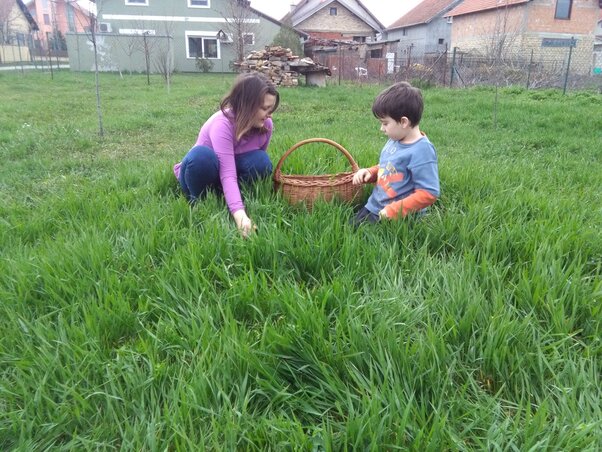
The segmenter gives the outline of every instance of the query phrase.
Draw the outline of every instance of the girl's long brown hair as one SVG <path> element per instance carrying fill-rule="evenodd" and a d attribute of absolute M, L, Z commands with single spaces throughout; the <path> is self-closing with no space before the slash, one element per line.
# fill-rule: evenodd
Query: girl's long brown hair
<path fill-rule="evenodd" d="M 241 74 L 237 79 L 231 90 L 222 101 L 220 105 L 222 112 L 234 120 L 236 140 L 240 140 L 242 136 L 255 128 L 253 124 L 258 109 L 263 106 L 265 95 L 270 94 L 276 96 L 276 101 L 272 112 L 275 111 L 279 104 L 279 94 L 274 85 L 264 74 L 256 72 Z M 261 132 L 266 132 L 265 127 L 257 130 Z"/>

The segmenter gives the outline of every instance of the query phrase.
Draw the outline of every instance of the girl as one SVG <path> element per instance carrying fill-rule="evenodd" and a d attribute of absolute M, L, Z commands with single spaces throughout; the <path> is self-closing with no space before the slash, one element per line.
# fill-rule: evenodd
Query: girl
<path fill-rule="evenodd" d="M 279 105 L 279 94 L 267 77 L 260 73 L 241 74 L 220 105 L 220 110 L 211 116 L 201 128 L 195 145 L 186 155 L 181 162 L 174 166 L 174 172 L 186 197 L 192 204 L 203 197 L 209 189 L 222 191 L 229 209 L 240 232 L 246 237 L 254 228 L 254 224 L 246 214 L 239 187 L 239 182 L 254 182 L 257 178 L 270 176 L 272 169 L 272 164 L 266 151 L 272 135 L 273 127 L 271 116 Z"/>

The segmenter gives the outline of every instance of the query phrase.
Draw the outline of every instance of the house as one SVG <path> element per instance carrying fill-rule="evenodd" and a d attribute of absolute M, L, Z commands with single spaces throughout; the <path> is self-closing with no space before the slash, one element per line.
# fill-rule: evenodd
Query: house
<path fill-rule="evenodd" d="M 0 3 L 0 63 L 23 61 L 28 61 L 31 57 L 29 47 L 32 40 L 32 34 L 38 30 L 38 26 L 35 20 L 31 15 L 22 0 L 17 0 L 13 2 Z"/>
<path fill-rule="evenodd" d="M 91 14 L 89 2 L 68 0 L 24 0 L 31 15 L 36 19 L 39 27 L 39 32 L 36 37 L 36 46 L 41 53 L 45 54 L 49 45 L 51 50 L 58 51 L 66 51 L 65 35 L 69 32 L 83 32 L 89 28 Z"/>
<path fill-rule="evenodd" d="M 592 67 L 596 25 L 600 15 L 600 0 L 502 0 L 465 0 L 446 15 L 452 23 L 451 45 L 465 52 L 473 52 L 489 58 L 503 59 L 513 55 L 532 56 L 533 61 L 543 65 L 563 64 L 571 54 L 571 72 L 585 75 L 592 74 Z"/>
<path fill-rule="evenodd" d="M 249 52 L 264 48 L 271 43 L 281 27 L 280 22 L 250 7 L 250 2 L 242 0 L 103 0 L 97 11 L 98 24 L 96 38 L 100 59 L 100 70 L 119 71 L 124 70 L 142 72 L 148 69 L 152 72 L 164 73 L 166 66 L 173 70 L 188 72 L 232 72 L 234 62 L 242 61 Z M 72 35 L 68 37 L 71 67 L 75 70 L 90 70 L 94 64 L 88 51 L 90 47 L 88 37 Z M 74 56 L 77 51 L 79 62 Z"/>
<path fill-rule="evenodd" d="M 33 31 L 38 30 L 38 26 L 35 20 L 31 15 L 22 0 L 10 1 L 0 3 L 0 44 L 7 44 L 16 38 L 17 34 L 26 35 Z"/>
<path fill-rule="evenodd" d="M 377 35 L 381 34 L 384 28 L 381 22 L 358 0 L 302 0 L 295 6 L 291 6 L 291 11 L 281 20 L 296 29 L 308 34 L 310 39 L 351 40 L 358 42 L 364 42 L 376 39 Z"/>
<path fill-rule="evenodd" d="M 412 57 L 422 59 L 426 55 L 438 55 L 447 51 L 449 47 L 451 38 L 451 23 L 445 16 L 449 11 L 459 4 L 463 0 L 424 0 L 389 26 L 386 30 L 387 38 L 391 40 L 398 40 L 399 53 L 398 57 L 399 61 L 405 60 L 410 61 Z"/>
<path fill-rule="evenodd" d="M 302 0 L 296 5 L 291 5 L 291 11 L 282 18 L 282 22 L 289 25 L 299 32 L 306 35 L 304 54 L 330 69 L 334 77 L 346 79 L 364 78 L 383 75 L 388 69 L 387 61 L 384 56 L 389 55 L 389 43 L 381 39 L 384 25 L 358 0 Z M 391 72 L 393 67 L 391 62 Z"/>

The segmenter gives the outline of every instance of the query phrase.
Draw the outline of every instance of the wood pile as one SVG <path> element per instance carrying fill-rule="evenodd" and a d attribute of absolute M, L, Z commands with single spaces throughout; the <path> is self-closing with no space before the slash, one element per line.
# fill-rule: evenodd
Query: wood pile
<path fill-rule="evenodd" d="M 329 72 L 327 68 L 320 65 L 314 62 L 309 58 L 300 58 L 292 53 L 290 49 L 279 46 L 268 46 L 263 50 L 253 51 L 241 62 L 236 64 L 239 68 L 241 72 L 261 72 L 268 76 L 275 85 L 287 87 L 292 86 L 298 86 L 299 82 L 299 74 L 314 70 L 323 70 Z M 302 68 L 301 72 L 298 68 Z"/>

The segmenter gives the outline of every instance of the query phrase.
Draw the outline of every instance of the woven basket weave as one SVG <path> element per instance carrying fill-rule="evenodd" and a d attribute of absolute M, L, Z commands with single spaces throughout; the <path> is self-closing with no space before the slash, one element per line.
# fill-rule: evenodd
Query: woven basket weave
<path fill-rule="evenodd" d="M 280 159 L 275 168 L 273 178 L 275 191 L 281 190 L 285 199 L 291 204 L 304 203 L 310 211 L 315 201 L 319 199 L 330 201 L 336 198 L 345 202 L 352 202 L 356 200 L 361 190 L 361 186 L 352 184 L 353 175 L 359 168 L 349 152 L 341 145 L 331 140 L 323 138 L 311 138 L 299 142 L 286 151 Z M 353 171 L 334 174 L 318 175 L 285 175 L 281 173 L 281 167 L 285 159 L 295 150 L 306 144 L 317 142 L 326 143 L 338 149 L 347 159 L 351 165 Z"/>

